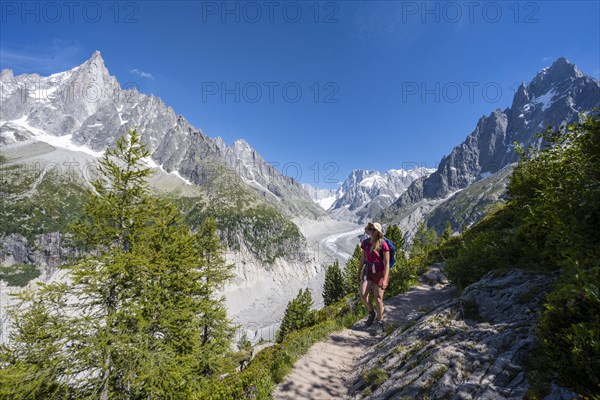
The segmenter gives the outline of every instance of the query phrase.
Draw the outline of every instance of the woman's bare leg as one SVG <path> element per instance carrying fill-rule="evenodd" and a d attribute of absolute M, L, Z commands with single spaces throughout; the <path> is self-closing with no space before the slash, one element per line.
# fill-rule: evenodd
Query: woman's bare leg
<path fill-rule="evenodd" d="M 373 308 L 371 305 L 369 301 L 369 295 L 371 290 L 372 282 L 367 280 L 363 280 L 362 282 L 361 280 L 360 292 L 360 296 L 361 300 L 369 312 L 373 312 Z"/>
<path fill-rule="evenodd" d="M 383 300 L 384 294 L 384 289 L 379 286 L 375 285 L 373 285 L 376 304 L 377 320 L 381 320 L 383 319 L 384 309 L 384 304 Z"/>

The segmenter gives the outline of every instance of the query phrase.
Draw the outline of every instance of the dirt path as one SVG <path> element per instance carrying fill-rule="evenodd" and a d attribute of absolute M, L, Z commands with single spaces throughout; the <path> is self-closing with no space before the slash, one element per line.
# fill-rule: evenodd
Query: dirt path
<path fill-rule="evenodd" d="M 351 328 L 332 334 L 327 341 L 318 343 L 312 346 L 308 352 L 297 361 L 292 371 L 276 388 L 273 393 L 273 400 L 288 400 L 307 399 L 314 400 L 349 399 L 348 390 L 352 382 L 347 381 L 361 356 L 367 349 L 381 341 L 382 336 L 372 336 L 370 332 L 363 328 L 365 318 L 357 323 Z M 431 286 L 425 283 L 421 283 L 408 292 L 397 296 L 386 301 L 384 321 L 388 324 L 403 325 L 410 317 L 414 313 L 420 310 L 432 307 L 453 297 L 454 287 L 446 285 Z"/>

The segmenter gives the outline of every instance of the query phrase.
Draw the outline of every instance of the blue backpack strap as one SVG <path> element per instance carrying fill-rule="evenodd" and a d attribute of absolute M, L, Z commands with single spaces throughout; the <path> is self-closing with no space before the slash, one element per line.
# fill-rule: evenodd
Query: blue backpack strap
<path fill-rule="evenodd" d="M 390 240 L 387 238 L 385 237 L 383 238 L 387 244 L 389 248 L 390 258 L 389 263 L 390 261 L 390 269 L 395 263 L 395 247 L 394 243 Z"/>

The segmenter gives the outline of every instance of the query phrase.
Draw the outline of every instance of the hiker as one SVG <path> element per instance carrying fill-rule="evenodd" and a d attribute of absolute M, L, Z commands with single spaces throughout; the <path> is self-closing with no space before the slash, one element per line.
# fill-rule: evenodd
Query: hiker
<path fill-rule="evenodd" d="M 384 306 L 383 302 L 384 292 L 388 285 L 390 262 L 390 248 L 384 239 L 381 224 L 376 222 L 370 222 L 365 229 L 365 233 L 371 237 L 361 242 L 361 258 L 359 264 L 360 296 L 362 301 L 369 313 L 365 326 L 369 327 L 373 324 L 376 316 L 377 320 L 375 327 L 376 334 L 382 334 L 384 330 L 383 323 Z M 376 302 L 376 312 L 372 307 L 368 299 L 372 288 Z"/>

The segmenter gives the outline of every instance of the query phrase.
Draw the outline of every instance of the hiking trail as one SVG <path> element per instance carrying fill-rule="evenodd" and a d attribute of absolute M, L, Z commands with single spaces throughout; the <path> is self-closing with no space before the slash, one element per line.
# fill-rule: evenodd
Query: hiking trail
<path fill-rule="evenodd" d="M 350 328 L 331 334 L 328 340 L 314 344 L 307 353 L 298 359 L 292 370 L 276 388 L 273 392 L 273 400 L 294 400 L 303 399 L 318 400 L 341 399 L 352 399 L 349 390 L 353 384 L 351 375 L 357 368 L 361 368 L 361 357 L 381 341 L 385 335 L 373 336 L 370 331 L 364 328 L 366 317 L 359 321 Z M 417 314 L 434 307 L 447 300 L 454 298 L 455 287 L 449 284 L 438 268 L 434 267 L 419 279 L 419 284 L 408 291 L 385 301 L 385 312 L 384 316 L 385 326 L 394 325 L 399 328 Z"/>

